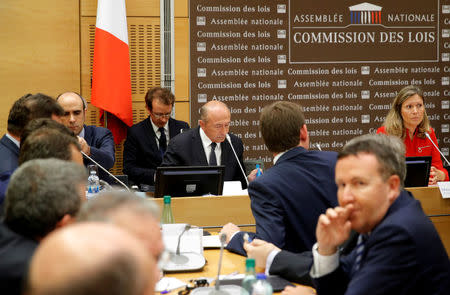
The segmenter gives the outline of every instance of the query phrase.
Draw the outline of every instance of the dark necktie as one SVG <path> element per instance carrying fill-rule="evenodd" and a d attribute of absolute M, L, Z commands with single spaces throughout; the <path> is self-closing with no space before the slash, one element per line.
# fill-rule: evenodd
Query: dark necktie
<path fill-rule="evenodd" d="M 160 131 L 159 145 L 159 149 L 162 156 L 165 152 L 167 147 L 167 142 L 164 128 L 162 127 L 161 126 L 158 130 Z"/>
<path fill-rule="evenodd" d="M 211 151 L 209 159 L 209 165 L 212 166 L 217 166 L 217 161 L 216 157 L 215 150 L 217 144 L 214 142 L 212 142 L 211 145 Z"/>
<path fill-rule="evenodd" d="M 353 267 L 352 271 L 352 275 L 354 275 L 360 268 L 363 255 L 364 254 L 365 244 L 367 240 L 368 236 L 366 235 L 360 234 L 358 238 L 357 244 L 355 249 L 356 253 L 355 261 Z"/>

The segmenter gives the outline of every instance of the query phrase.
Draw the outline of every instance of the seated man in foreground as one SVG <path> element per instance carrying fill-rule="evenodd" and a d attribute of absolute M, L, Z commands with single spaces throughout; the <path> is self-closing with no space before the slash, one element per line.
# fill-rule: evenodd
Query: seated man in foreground
<path fill-rule="evenodd" d="M 150 295 L 154 294 L 155 277 L 152 273 L 155 267 L 155 260 L 150 256 L 141 242 L 136 237 L 113 225 L 104 223 L 80 223 L 51 233 L 39 246 L 31 262 L 27 294 L 34 295 L 69 294 L 78 295 L 112 295 L 117 294 L 140 295 Z"/>
<path fill-rule="evenodd" d="M 264 108 L 261 114 L 260 123 L 262 136 L 267 147 L 274 154 L 274 166 L 250 183 L 248 192 L 251 200 L 251 208 L 256 224 L 256 234 L 249 234 L 253 237 L 270 242 L 283 249 L 298 253 L 310 250 L 315 241 L 315 225 L 320 214 L 325 212 L 327 208 L 337 206 L 336 187 L 334 180 L 334 168 L 337 155 L 335 152 L 309 151 L 309 136 L 303 113 L 299 104 L 287 102 L 277 102 Z M 227 236 L 227 249 L 245 255 L 243 247 L 243 232 L 238 232 L 239 228 L 232 224 L 226 224 L 222 230 Z"/>
<path fill-rule="evenodd" d="M 432 223 L 424 213 L 419 202 L 408 192 L 402 189 L 406 170 L 403 145 L 399 139 L 382 135 L 366 135 L 354 139 L 348 142 L 339 154 L 336 166 L 336 181 L 338 188 L 339 206 L 329 210 L 319 218 L 317 226 L 317 243 L 313 248 L 314 263 L 311 272 L 317 286 L 318 294 L 448 294 L 450 287 L 450 262 L 439 236 Z M 349 255 L 340 259 L 337 247 L 348 237 L 351 228 L 360 233 L 357 246 Z M 299 288 L 285 290 L 289 294 L 308 294 Z"/>

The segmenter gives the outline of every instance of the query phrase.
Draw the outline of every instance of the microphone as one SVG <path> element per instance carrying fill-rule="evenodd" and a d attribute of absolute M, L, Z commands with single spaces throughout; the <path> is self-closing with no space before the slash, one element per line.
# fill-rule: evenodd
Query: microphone
<path fill-rule="evenodd" d="M 433 141 L 430 136 L 428 132 L 425 132 L 426 137 L 427 137 L 436 149 L 438 152 L 439 150 L 439 152 L 446 162 L 448 166 L 450 166 L 450 162 L 448 160 L 443 154 L 438 147 Z"/>
<path fill-rule="evenodd" d="M 248 188 L 249 183 L 247 177 L 239 159 L 233 146 L 229 134 L 226 134 L 226 138 L 229 143 L 231 147 L 235 157 L 237 161 L 246 182 Z"/>
<path fill-rule="evenodd" d="M 323 151 L 322 150 L 319 143 L 317 143 L 313 144 L 317 147 L 319 151 Z"/>
<path fill-rule="evenodd" d="M 106 169 L 90 157 L 82 151 L 81 150 L 81 154 L 85 157 L 91 161 L 99 167 L 110 176 L 129 191 L 130 191 L 126 184 L 125 184 L 116 177 Z"/>
<path fill-rule="evenodd" d="M 189 260 L 189 258 L 185 256 L 180 254 L 180 243 L 182 235 L 191 228 L 191 226 L 190 224 L 186 224 L 186 225 L 181 233 L 178 238 L 178 242 L 176 251 L 175 255 L 171 257 L 171 261 L 175 263 L 176 264 L 186 264 Z"/>

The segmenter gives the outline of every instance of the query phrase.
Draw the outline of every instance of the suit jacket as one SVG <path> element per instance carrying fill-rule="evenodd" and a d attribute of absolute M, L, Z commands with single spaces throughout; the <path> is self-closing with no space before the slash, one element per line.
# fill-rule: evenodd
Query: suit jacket
<path fill-rule="evenodd" d="M 319 215 L 325 212 L 327 208 L 337 206 L 337 190 L 334 180 L 334 172 L 337 156 L 336 152 L 309 151 L 299 146 L 289 150 L 280 157 L 274 166 L 269 169 L 262 175 L 250 183 L 248 191 L 251 199 L 251 208 L 256 224 L 256 236 L 252 236 L 272 243 L 281 249 L 296 253 L 310 251 L 316 240 L 315 235 L 315 229 Z M 246 255 L 243 246 L 243 232 L 235 234 L 226 248 L 241 255 Z"/>
<path fill-rule="evenodd" d="M 156 140 L 156 136 L 149 118 L 146 119 L 134 125 L 128 130 L 126 140 L 124 144 L 123 160 L 124 164 L 123 168 L 123 172 L 128 175 L 129 180 L 130 180 L 136 184 L 143 184 L 154 185 L 154 175 L 157 167 L 161 165 L 162 159 Z M 189 129 L 189 125 L 185 122 L 169 118 L 169 136 L 172 138 L 179 134 L 181 129 Z"/>
<path fill-rule="evenodd" d="M 102 127 L 92 126 L 88 126 L 84 125 L 85 135 L 84 133 L 84 138 L 90 147 L 91 157 L 92 158 L 106 169 L 110 169 L 114 166 L 115 158 L 115 150 L 114 139 L 112 134 L 110 130 Z M 107 173 L 100 169 L 98 169 L 99 174 L 99 178 L 104 180 L 110 182 L 110 178 Z M 93 164 L 91 161 L 85 158 L 84 161 L 85 166 Z"/>
<path fill-rule="evenodd" d="M 11 171 L 15 170 L 18 166 L 19 147 L 5 135 L 0 139 L 0 174 L 7 171 Z"/>
<path fill-rule="evenodd" d="M 393 294 L 397 295 L 406 294 L 410 295 L 419 294 L 448 294 L 450 287 L 450 262 L 445 249 L 431 221 L 425 216 L 419 201 L 415 200 L 409 192 L 403 191 L 391 206 L 383 220 L 373 229 L 366 242 L 364 252 L 359 269 L 352 277 L 350 273 L 357 254 L 355 249 L 349 255 L 341 258 L 339 267 L 333 272 L 315 280 L 317 287 L 318 294 Z"/>
<path fill-rule="evenodd" d="M 0 222 L 0 294 L 22 294 L 22 288 L 28 269 L 28 265 L 35 250 L 38 245 L 36 241 L 28 239 L 12 231 L 2 222 Z"/>
<path fill-rule="evenodd" d="M 207 158 L 203 146 L 199 131 L 200 127 L 197 127 L 181 134 L 174 138 L 170 141 L 166 152 L 163 159 L 162 166 L 208 166 Z M 224 140 L 221 144 L 221 165 L 225 165 L 225 170 L 224 181 L 241 181 L 242 187 L 245 188 L 247 187 L 245 179 L 228 141 Z M 244 170 L 243 161 L 243 145 L 242 140 L 233 134 L 229 134 L 234 148 L 241 164 Z"/>

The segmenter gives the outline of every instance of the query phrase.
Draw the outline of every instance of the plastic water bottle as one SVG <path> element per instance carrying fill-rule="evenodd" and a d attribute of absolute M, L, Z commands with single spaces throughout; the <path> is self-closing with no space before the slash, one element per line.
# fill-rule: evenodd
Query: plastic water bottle
<path fill-rule="evenodd" d="M 266 275 L 262 273 L 258 273 L 256 277 L 257 280 L 253 286 L 253 289 L 251 295 L 272 295 L 273 293 L 273 289 L 269 282 L 266 279 Z"/>
<path fill-rule="evenodd" d="M 256 170 L 257 168 L 256 177 L 258 177 L 262 175 L 261 167 L 260 169 L 260 164 L 256 164 Z"/>
<path fill-rule="evenodd" d="M 164 196 L 164 203 L 162 215 L 161 220 L 161 224 L 168 224 L 175 223 L 172 211 L 171 204 L 171 197 L 169 196 Z"/>
<path fill-rule="evenodd" d="M 87 198 L 88 200 L 95 197 L 99 192 L 100 186 L 100 181 L 98 176 L 97 175 L 96 169 L 90 169 L 89 171 L 89 175 L 87 183 Z"/>
<path fill-rule="evenodd" d="M 253 286 L 257 279 L 256 280 L 255 269 L 255 260 L 251 258 L 247 258 L 246 261 L 246 271 L 245 276 L 242 282 L 242 287 L 245 291 L 242 295 L 246 294 L 247 295 L 253 294 L 252 293 Z"/>

